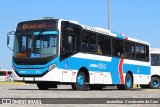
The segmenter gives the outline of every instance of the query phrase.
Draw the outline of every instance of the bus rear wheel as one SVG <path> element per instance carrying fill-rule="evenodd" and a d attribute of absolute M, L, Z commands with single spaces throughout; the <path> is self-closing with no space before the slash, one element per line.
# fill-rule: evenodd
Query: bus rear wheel
<path fill-rule="evenodd" d="M 120 90 L 128 90 L 132 88 L 133 86 L 133 79 L 130 73 L 127 73 L 125 79 L 125 84 L 123 85 L 117 85 L 117 88 Z"/>
<path fill-rule="evenodd" d="M 160 78 L 156 77 L 152 77 L 151 80 L 150 84 L 149 82 L 149 87 L 152 89 L 158 89 L 160 86 Z"/>
<path fill-rule="evenodd" d="M 78 90 L 82 91 L 88 89 L 86 88 L 87 86 L 86 81 L 86 77 L 84 73 L 82 72 L 84 71 L 79 71 L 77 75 L 76 82 L 77 83 L 72 84 L 72 89 L 74 90 Z"/>

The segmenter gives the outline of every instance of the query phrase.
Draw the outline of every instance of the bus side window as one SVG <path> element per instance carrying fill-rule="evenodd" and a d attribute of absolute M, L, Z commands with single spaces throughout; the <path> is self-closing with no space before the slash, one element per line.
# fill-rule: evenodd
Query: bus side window
<path fill-rule="evenodd" d="M 135 50 L 136 48 L 136 59 L 141 61 L 145 61 L 145 46 L 142 44 L 138 44 L 137 42 L 136 46 Z"/>
<path fill-rule="evenodd" d="M 96 35 L 91 33 L 88 35 L 90 36 L 89 43 L 90 43 L 89 46 L 89 52 L 92 53 L 96 53 Z"/>
<path fill-rule="evenodd" d="M 81 47 L 82 48 L 82 52 L 87 52 L 88 50 L 88 43 L 82 42 Z"/>
<path fill-rule="evenodd" d="M 135 43 L 134 43 L 130 41 L 125 41 L 125 57 L 128 59 L 135 59 Z"/>
<path fill-rule="evenodd" d="M 62 34 L 62 41 L 61 54 L 61 59 L 64 59 L 74 54 L 75 52 L 75 35 L 66 34 Z"/>
<path fill-rule="evenodd" d="M 120 57 L 124 57 L 124 48 L 123 50 L 124 47 L 123 40 L 113 38 L 112 41 L 112 55 L 115 56 Z"/>
<path fill-rule="evenodd" d="M 95 54 L 96 52 L 96 34 L 90 33 L 92 32 L 84 31 L 83 32 L 82 37 L 81 50 L 82 52 L 91 53 Z"/>
<path fill-rule="evenodd" d="M 67 39 L 68 39 L 67 44 L 67 50 L 70 52 L 74 52 L 75 48 L 75 38 L 73 36 L 69 35 Z"/>
<path fill-rule="evenodd" d="M 75 36 L 73 35 L 63 35 L 62 42 L 63 49 L 62 47 L 63 51 L 71 52 L 74 52 L 75 50 Z"/>
<path fill-rule="evenodd" d="M 97 53 L 101 55 L 101 54 L 104 55 L 111 55 L 111 38 L 105 35 L 98 35 L 98 48 Z"/>

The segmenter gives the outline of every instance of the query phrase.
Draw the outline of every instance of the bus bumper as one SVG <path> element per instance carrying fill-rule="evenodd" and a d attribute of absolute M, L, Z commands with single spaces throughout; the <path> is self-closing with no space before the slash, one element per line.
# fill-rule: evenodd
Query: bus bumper
<path fill-rule="evenodd" d="M 54 69 L 50 71 L 41 77 L 21 77 L 17 75 L 15 71 L 12 72 L 12 75 L 13 81 L 24 82 L 33 82 L 46 81 L 61 82 L 62 80 L 62 72 L 60 71 L 56 68 L 54 68 Z"/>

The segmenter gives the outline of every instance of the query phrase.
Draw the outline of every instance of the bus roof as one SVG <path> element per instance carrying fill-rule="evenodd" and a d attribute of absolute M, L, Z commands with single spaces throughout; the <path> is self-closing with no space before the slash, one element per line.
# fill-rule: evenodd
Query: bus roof
<path fill-rule="evenodd" d="M 144 41 L 132 38 L 124 35 L 124 34 L 112 31 L 97 27 L 93 27 L 82 25 L 81 25 L 83 29 L 89 30 L 92 31 L 99 33 L 108 35 L 119 38 L 124 39 L 125 39 L 136 42 L 149 45 L 149 43 Z"/>
<path fill-rule="evenodd" d="M 108 35 L 115 37 L 121 38 L 122 39 L 126 39 L 131 41 L 140 43 L 149 45 L 149 43 L 144 41 L 132 38 L 124 35 L 124 34 L 112 31 L 102 28 L 98 27 L 93 27 L 80 24 L 79 23 L 78 21 L 68 20 L 63 20 L 65 21 L 69 21 L 71 23 L 78 24 L 79 25 L 84 29 L 92 31 L 103 34 Z"/>
<path fill-rule="evenodd" d="M 150 49 L 151 53 L 156 54 L 160 54 L 160 48 L 152 48 Z"/>

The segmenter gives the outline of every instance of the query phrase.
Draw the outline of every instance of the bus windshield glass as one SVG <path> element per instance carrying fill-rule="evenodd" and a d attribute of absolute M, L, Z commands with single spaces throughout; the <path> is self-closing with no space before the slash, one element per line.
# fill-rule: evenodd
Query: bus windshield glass
<path fill-rule="evenodd" d="M 57 55 L 58 51 L 58 31 L 54 28 L 52 28 L 48 29 L 44 23 L 36 24 L 38 23 L 31 24 L 33 23 L 26 24 L 26 23 L 22 25 L 19 26 L 23 26 L 22 27 L 18 27 L 22 30 L 20 30 L 17 28 L 18 30 L 16 31 L 14 43 L 14 55 L 12 56 L 17 57 L 34 58 L 42 58 Z M 43 27 L 45 28 L 40 28 Z M 23 27 L 23 29 L 21 28 Z"/>

